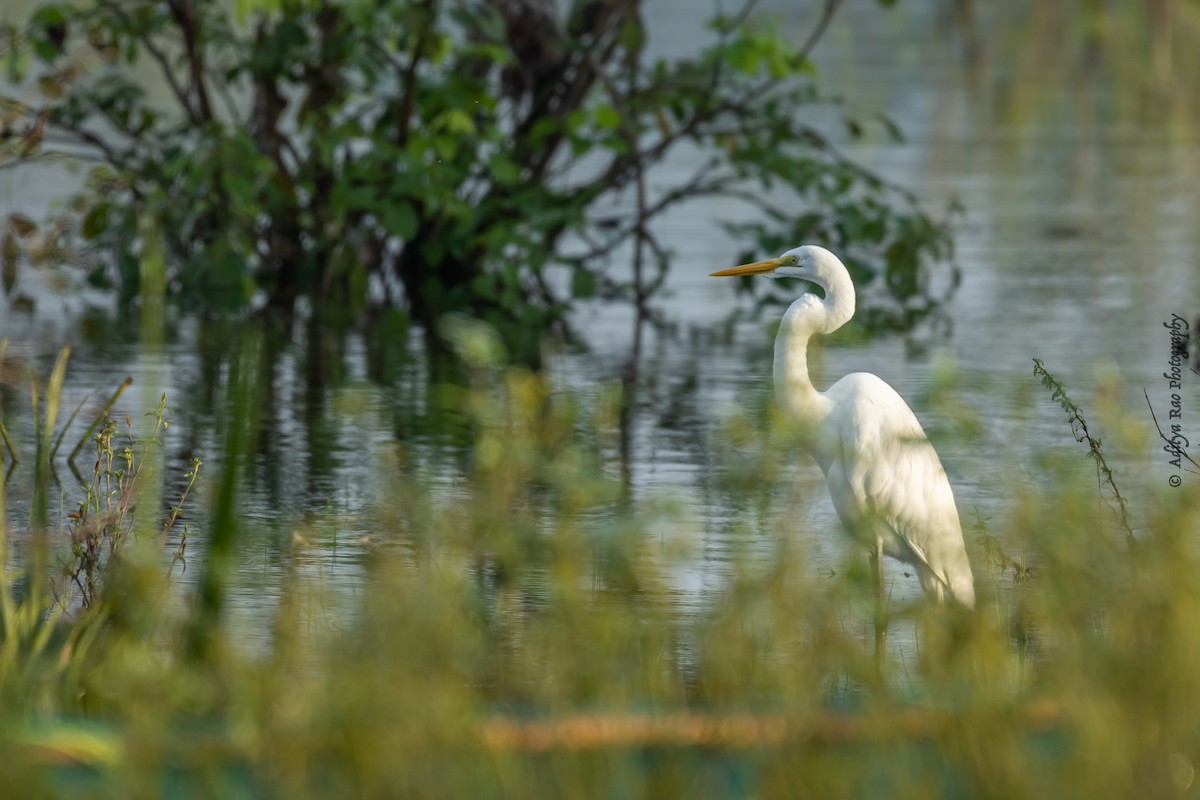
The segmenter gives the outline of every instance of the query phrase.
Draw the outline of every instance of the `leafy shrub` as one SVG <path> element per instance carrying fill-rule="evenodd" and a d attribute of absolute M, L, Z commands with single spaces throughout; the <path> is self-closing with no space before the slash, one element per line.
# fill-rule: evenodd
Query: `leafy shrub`
<path fill-rule="evenodd" d="M 753 4 L 710 21 L 711 37 L 692 58 L 649 59 L 640 0 L 580 0 L 564 5 L 542 0 L 351 0 L 336 4 L 289 0 L 259 3 L 243 16 L 201 0 L 78 0 L 41 6 L 23 25 L 0 25 L 0 51 L 15 89 L 0 101 L 0 163 L 72 155 L 96 161 L 64 218 L 41 226 L 22 214 L 9 215 L 2 247 L 6 290 L 12 291 L 21 254 L 51 262 L 67 259 L 79 239 L 91 246 L 90 279 L 134 298 L 150 279 L 138 257 L 148 230 L 161 231 L 171 257 L 168 289 L 189 305 L 236 309 L 264 300 L 284 309 L 307 297 L 319 312 L 356 320 L 372 307 L 402 305 L 433 334 L 437 317 L 453 309 L 474 312 L 517 340 L 560 322 L 574 301 L 594 297 L 631 299 L 641 308 L 661 285 L 672 256 L 653 228 L 664 211 L 701 196 L 727 195 L 759 207 L 767 222 L 749 229 L 759 249 L 772 252 L 803 240 L 856 249 L 851 268 L 882 279 L 900 302 L 927 293 L 924 275 L 933 262 L 948 255 L 947 231 L 920 211 L 906 194 L 839 154 L 826 136 L 803 119 L 806 108 L 838 105 L 820 91 L 809 52 L 838 4 L 830 2 L 814 34 L 799 42 L 776 26 L 754 26 L 745 21 Z M 647 171 L 685 148 L 700 153 L 698 170 L 684 179 L 651 184 Z M 632 244 L 632 279 L 610 275 L 604 265 Z M 168 91 L 166 104 L 148 94 L 149 77 L 132 65 L 155 66 Z M 630 208 L 616 217 L 595 212 L 623 202 Z M 846 119 L 851 135 L 863 135 L 863 122 Z"/>

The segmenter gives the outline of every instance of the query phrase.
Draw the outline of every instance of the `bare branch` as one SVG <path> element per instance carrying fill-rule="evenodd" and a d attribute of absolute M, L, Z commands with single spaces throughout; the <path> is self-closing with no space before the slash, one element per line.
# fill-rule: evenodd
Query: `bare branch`
<path fill-rule="evenodd" d="M 173 94 L 186 113 L 191 122 L 196 123 L 200 121 L 198 116 L 190 101 L 187 93 L 179 81 L 170 65 L 165 52 L 155 45 L 148 34 L 138 34 L 138 39 L 159 65 L 160 70 Z M 124 9 L 111 0 L 96 0 L 99 6 L 119 16 L 131 29 L 135 27 L 135 23 Z"/>
<path fill-rule="evenodd" d="M 827 0 L 817 24 L 811 32 L 799 51 L 800 56 L 807 60 L 812 50 L 825 33 L 837 10 L 844 0 Z"/>
<path fill-rule="evenodd" d="M 728 30 L 735 29 L 743 24 L 748 18 L 758 4 L 759 0 L 747 0 L 737 14 L 732 17 Z"/>

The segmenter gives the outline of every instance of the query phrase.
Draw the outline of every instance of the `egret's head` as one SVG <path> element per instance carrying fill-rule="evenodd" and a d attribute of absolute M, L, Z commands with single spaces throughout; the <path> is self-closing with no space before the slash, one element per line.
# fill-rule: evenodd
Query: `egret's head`
<path fill-rule="evenodd" d="M 844 265 L 829 251 L 817 245 L 804 245 L 787 251 L 778 257 L 721 270 L 710 274 L 717 277 L 752 275 L 758 275 L 769 278 L 798 278 L 820 286 L 823 290 L 828 291 L 837 271 L 845 272 Z"/>
<path fill-rule="evenodd" d="M 856 302 L 854 285 L 846 268 L 834 254 L 822 247 L 814 245 L 804 245 L 787 251 L 779 257 L 713 272 L 711 276 L 728 276 L 759 275 L 770 278 L 798 278 L 820 288 L 820 292 L 805 292 L 793 302 L 785 319 L 791 318 L 794 325 L 806 326 L 808 332 L 831 333 L 847 322 L 853 315 Z"/>

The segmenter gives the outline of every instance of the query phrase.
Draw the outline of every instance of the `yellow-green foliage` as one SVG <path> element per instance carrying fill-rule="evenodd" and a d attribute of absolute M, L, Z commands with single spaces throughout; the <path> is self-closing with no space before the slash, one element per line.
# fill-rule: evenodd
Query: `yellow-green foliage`
<path fill-rule="evenodd" d="M 14 571 L 4 573 L 4 639 L 0 646 L 0 773 L 6 796 L 171 797 L 1071 797 L 1186 796 L 1200 755 L 1200 563 L 1195 486 L 1160 495 L 1123 488 L 1136 529 L 1131 546 L 1115 513 L 1097 495 L 1095 476 L 1068 463 L 1007 494 L 1002 515 L 965 517 L 982 602 L 977 612 L 894 602 L 891 624 L 915 628 L 915 648 L 889 651 L 882 682 L 874 678 L 868 579 L 855 567 L 822 576 L 809 563 L 804 537 L 765 509 L 789 492 L 787 427 L 766 412 L 728 420 L 715 451 L 730 456 L 723 468 L 757 480 L 717 479 L 713 486 L 746 509 L 724 583 L 696 600 L 673 587 L 672 567 L 689 553 L 686 520 L 630 501 L 605 454 L 615 438 L 617 391 L 600 389 L 592 406 L 554 390 L 547 376 L 503 367 L 468 331 L 458 338 L 471 365 L 469 386 L 446 393 L 474 437 L 470 458 L 453 484 L 437 483 L 397 444 L 371 455 L 390 481 L 368 512 L 375 525 L 366 575 L 349 611 L 327 625 L 313 622 L 331 588 L 293 567 L 259 645 L 249 648 L 224 626 L 210 632 L 212 646 L 190 651 L 186 621 L 169 612 L 162 559 L 137 549 L 105 578 L 101 601 L 69 618 L 54 618 L 14 596 Z"/>

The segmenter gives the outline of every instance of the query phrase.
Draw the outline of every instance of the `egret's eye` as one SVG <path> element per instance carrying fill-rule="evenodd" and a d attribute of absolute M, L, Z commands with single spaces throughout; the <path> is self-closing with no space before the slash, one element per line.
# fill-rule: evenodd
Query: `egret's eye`
<path fill-rule="evenodd" d="M 794 266 L 798 265 L 799 261 L 797 256 L 794 255 L 789 258 L 790 265 Z"/>

